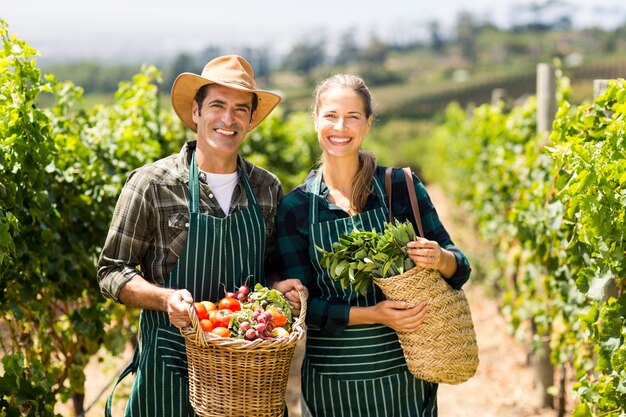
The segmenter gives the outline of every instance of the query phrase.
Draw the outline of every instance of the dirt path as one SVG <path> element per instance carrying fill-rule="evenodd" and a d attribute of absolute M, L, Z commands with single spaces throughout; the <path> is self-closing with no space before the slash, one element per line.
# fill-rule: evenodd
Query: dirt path
<path fill-rule="evenodd" d="M 480 353 L 480 364 L 476 375 L 468 381 L 456 386 L 440 385 L 438 399 L 440 417 L 553 417 L 557 414 L 553 410 L 541 409 L 533 406 L 533 396 L 532 369 L 528 366 L 526 349 L 509 335 L 506 329 L 506 323 L 498 311 L 497 302 L 486 294 L 483 288 L 476 283 L 478 277 L 474 276 L 465 289 L 471 308 L 477 336 Z M 98 399 L 85 417 L 98 417 L 103 415 L 103 407 L 110 389 L 107 385 L 123 363 L 129 360 L 132 352 L 127 351 L 123 358 L 106 357 L 100 363 L 95 357 L 87 370 L 87 385 L 85 405 L 89 406 L 104 388 L 106 394 Z M 429 192 L 441 218 L 459 247 L 464 248 L 476 244 L 475 240 L 464 231 L 449 202 L 438 188 L 429 185 Z M 300 369 L 304 344 L 300 343 L 296 350 L 290 373 L 290 378 L 287 393 L 287 401 L 290 417 L 301 417 L 300 408 Z M 121 386 L 119 398 L 114 405 L 114 417 L 123 415 L 124 396 L 128 392 L 132 377 Z M 58 407 L 62 415 L 71 415 L 66 407 Z"/>
<path fill-rule="evenodd" d="M 556 417 L 556 411 L 548 409 L 540 409 L 534 405 L 533 371 L 527 363 L 527 349 L 507 332 L 507 323 L 499 312 L 497 301 L 486 293 L 478 282 L 480 278 L 474 273 L 464 288 L 471 310 L 478 341 L 480 362 L 476 375 L 468 381 L 459 385 L 440 385 L 438 393 L 439 417 Z M 468 228 L 465 220 L 446 197 L 441 189 L 432 185 L 427 185 L 428 191 L 442 221 L 450 233 L 453 240 L 467 255 L 471 248 L 479 247 L 478 241 Z"/>

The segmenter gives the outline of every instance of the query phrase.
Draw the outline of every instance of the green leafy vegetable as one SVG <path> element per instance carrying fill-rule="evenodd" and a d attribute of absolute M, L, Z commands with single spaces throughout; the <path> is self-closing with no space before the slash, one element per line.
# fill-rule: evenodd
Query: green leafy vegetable
<path fill-rule="evenodd" d="M 370 231 L 361 231 L 354 229 L 350 234 L 342 234 L 337 242 L 332 245 L 333 251 L 327 251 L 319 247 L 315 248 L 323 254 L 320 261 L 321 265 L 329 270 L 330 277 L 341 284 L 344 289 L 350 285 L 362 294 L 366 294 L 374 276 L 379 277 L 388 277 L 401 274 L 415 266 L 412 260 L 408 257 L 406 245 L 416 237 L 415 230 L 410 222 L 400 223 L 396 221 L 393 225 L 385 222 L 383 234 L 379 233 L 374 229 Z"/>

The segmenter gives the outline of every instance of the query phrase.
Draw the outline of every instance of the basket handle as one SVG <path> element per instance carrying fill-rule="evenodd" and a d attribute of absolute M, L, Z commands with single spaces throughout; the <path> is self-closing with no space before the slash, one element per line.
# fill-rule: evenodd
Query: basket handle
<path fill-rule="evenodd" d="M 304 290 L 300 290 L 299 293 L 301 304 L 300 314 L 296 320 L 298 320 L 304 325 L 306 317 L 307 309 L 308 296 L 308 292 Z"/>
<path fill-rule="evenodd" d="M 179 329 L 183 336 L 190 333 L 194 333 L 196 342 L 203 346 L 203 347 L 207 347 L 208 345 L 203 335 L 204 333 L 201 327 L 194 307 L 194 303 L 188 303 L 188 313 L 190 318 L 191 324 L 188 326 Z"/>

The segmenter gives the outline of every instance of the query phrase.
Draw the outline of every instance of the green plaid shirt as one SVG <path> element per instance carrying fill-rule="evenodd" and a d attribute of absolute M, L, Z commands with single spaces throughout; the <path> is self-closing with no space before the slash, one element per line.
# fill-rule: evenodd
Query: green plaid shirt
<path fill-rule="evenodd" d="M 131 173 L 118 199 L 107 238 L 100 257 L 97 275 L 102 293 L 107 297 L 119 302 L 119 291 L 137 273 L 148 281 L 160 285 L 173 269 L 186 242 L 189 213 L 188 202 L 189 194 L 188 189 L 189 165 L 196 142 L 192 141 L 185 144 L 179 153 L 139 168 Z M 264 218 L 266 229 L 266 261 L 270 259 L 275 249 L 275 219 L 277 203 L 283 196 L 282 185 L 275 175 L 239 157 L 243 169 L 238 172 L 247 176 Z M 200 176 L 201 211 L 215 217 L 226 217 L 201 172 Z M 240 179 L 233 193 L 230 214 L 247 207 L 248 202 L 244 186 Z"/>
<path fill-rule="evenodd" d="M 310 292 L 310 298 L 307 310 L 307 324 L 334 333 L 339 332 L 347 326 L 350 306 L 342 299 L 324 299 L 320 297 L 320 292 L 316 285 L 315 272 L 310 259 L 309 227 L 310 223 L 309 214 L 310 194 L 307 193 L 305 184 L 301 184 L 289 193 L 280 203 L 277 216 L 277 244 L 275 265 L 279 270 L 281 279 L 299 278 Z M 448 233 L 441 222 L 425 188 L 419 179 L 413 176 L 425 237 L 438 242 L 440 246 L 452 252 L 457 260 L 458 267 L 456 273 L 445 282 L 459 290 L 468 279 L 471 271 L 467 258 L 453 243 Z M 401 169 L 394 169 L 392 179 L 393 212 L 396 219 L 403 222 L 409 219 L 414 222 L 404 174 Z M 326 199 L 329 190 L 322 181 L 320 192 L 320 202 L 319 221 L 324 222 L 350 216 L 346 212 Z M 364 211 L 372 210 L 380 207 L 384 204 L 376 195 L 371 194 Z M 378 166 L 374 175 L 384 185 L 385 168 Z M 311 178 L 316 174 L 313 170 L 307 179 Z"/>

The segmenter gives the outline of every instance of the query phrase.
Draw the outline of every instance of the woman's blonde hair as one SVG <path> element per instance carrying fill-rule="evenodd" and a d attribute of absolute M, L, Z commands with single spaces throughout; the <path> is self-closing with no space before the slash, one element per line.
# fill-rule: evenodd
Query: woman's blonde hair
<path fill-rule="evenodd" d="M 313 112 L 315 118 L 318 114 L 321 96 L 330 89 L 338 87 L 351 89 L 361 97 L 364 107 L 365 117 L 368 118 L 373 115 L 371 94 L 363 79 L 355 75 L 347 74 L 338 74 L 328 78 L 320 83 L 315 90 L 314 94 L 315 98 Z M 376 158 L 373 153 L 359 150 L 359 167 L 352 181 L 352 187 L 351 206 L 358 212 L 362 212 L 372 191 L 372 180 L 376 166 Z M 320 169 L 323 169 L 324 160 L 322 155 L 320 162 Z"/>

